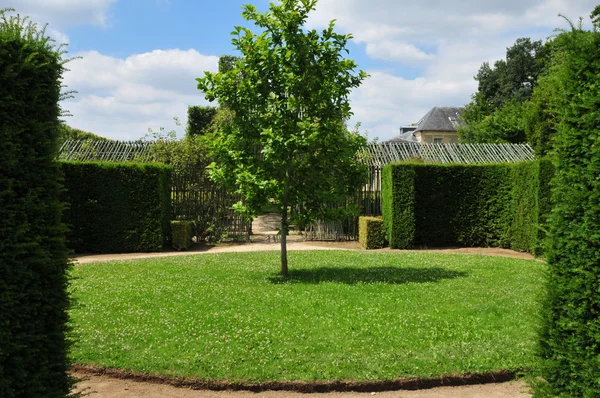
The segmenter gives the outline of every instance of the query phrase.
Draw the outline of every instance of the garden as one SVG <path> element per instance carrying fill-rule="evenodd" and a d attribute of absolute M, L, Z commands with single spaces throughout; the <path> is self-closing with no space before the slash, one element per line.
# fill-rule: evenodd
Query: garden
<path fill-rule="evenodd" d="M 73 365 L 169 380 L 194 380 L 204 387 L 277 383 L 340 383 L 451 379 L 466 383 L 472 375 L 488 380 L 528 376 L 537 396 L 599 396 L 598 363 L 600 227 L 600 164 L 597 77 L 600 73 L 600 33 L 576 27 L 557 36 L 552 72 L 561 76 L 560 112 L 542 153 L 526 162 L 439 162 L 426 158 L 387 162 L 375 173 L 367 167 L 370 149 L 364 137 L 344 124 L 351 115 L 348 94 L 368 77 L 353 61 L 339 57 L 352 37 L 335 33 L 333 24 L 321 34 L 302 28 L 316 1 L 283 0 L 261 15 L 253 5 L 245 6 L 243 16 L 266 30 L 261 34 L 237 26 L 232 41 L 243 57 L 226 59 L 221 70 L 198 79 L 198 88 L 220 108 L 209 111 L 196 109 L 185 140 L 160 139 L 150 145 L 86 141 L 82 147 L 107 157 L 106 148 L 119 148 L 120 162 L 57 161 L 59 136 L 65 133 L 59 121 L 64 53 L 30 23 L 0 11 L 0 97 L 7 107 L 0 108 L 0 307 L 0 397 L 66 397 L 76 382 L 69 372 Z M 248 222 L 266 206 L 274 206 L 281 216 L 279 252 L 227 253 L 174 256 L 80 264 L 68 260 L 68 252 L 91 253 L 159 252 L 168 247 L 186 249 L 191 243 L 222 239 L 230 227 L 248 234 Z M 351 220 L 364 250 L 288 252 L 286 240 L 291 224 L 304 228 L 317 220 Z M 454 246 L 506 248 L 535 255 L 535 260 L 399 250 Z M 359 206 L 364 199 L 382 214 L 370 214 Z M 481 145 L 497 159 L 500 146 Z M 600 6 L 591 15 L 598 29 Z M 138 156 L 149 147 L 152 159 Z"/>

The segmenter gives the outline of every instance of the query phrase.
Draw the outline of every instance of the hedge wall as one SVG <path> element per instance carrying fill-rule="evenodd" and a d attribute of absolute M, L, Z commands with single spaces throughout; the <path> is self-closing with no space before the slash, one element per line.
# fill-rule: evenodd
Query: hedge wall
<path fill-rule="evenodd" d="M 548 267 L 547 300 L 544 307 L 543 326 L 541 336 L 541 356 L 543 360 L 543 378 L 550 386 L 549 396 L 572 397 L 600 397 L 600 111 L 599 77 L 600 73 L 600 31 L 588 32 L 576 29 L 560 35 L 557 39 L 564 39 L 566 50 L 563 58 L 566 72 L 563 77 L 566 97 L 561 123 L 554 140 L 554 148 L 557 158 L 556 178 L 553 182 L 553 196 L 555 205 L 550 216 L 550 245 L 547 257 Z M 599 25 L 600 6 L 593 12 Z"/>
<path fill-rule="evenodd" d="M 131 163 L 73 162 L 63 162 L 61 166 L 64 176 L 65 191 L 62 199 L 69 205 L 64 214 L 65 221 L 70 227 L 67 237 L 69 247 L 76 252 L 108 253 L 160 251 L 170 235 L 171 201 L 170 168 L 164 165 Z"/>
<path fill-rule="evenodd" d="M 383 213 L 388 239 L 392 248 L 408 248 L 416 246 L 478 246 L 507 247 L 517 250 L 534 252 L 539 245 L 539 193 L 548 194 L 546 185 L 540 190 L 540 162 L 528 163 L 488 165 L 447 165 L 412 163 L 402 163 L 386 166 L 383 172 Z M 548 172 L 548 162 L 544 162 L 544 172 Z M 543 184 L 547 184 L 545 173 Z"/>
<path fill-rule="evenodd" d="M 62 206 L 59 200 L 59 169 L 55 161 L 59 129 L 61 77 L 64 70 L 61 55 L 35 27 L 13 17 L 7 17 L 0 9 L 0 397 L 65 397 L 71 389 L 72 381 L 67 372 L 69 368 L 67 330 L 69 298 L 67 292 L 69 264 L 65 244 L 65 229 L 61 221 Z"/>

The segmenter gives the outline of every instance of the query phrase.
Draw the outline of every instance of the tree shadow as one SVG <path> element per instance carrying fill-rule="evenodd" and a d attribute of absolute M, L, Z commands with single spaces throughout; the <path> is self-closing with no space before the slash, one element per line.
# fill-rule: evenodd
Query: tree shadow
<path fill-rule="evenodd" d="M 298 283 L 307 284 L 336 283 L 352 285 L 359 284 L 373 284 L 377 283 L 386 284 L 427 283 L 438 282 L 444 279 L 452 279 L 469 276 L 467 272 L 449 270 L 437 267 L 421 268 L 374 267 L 368 268 L 346 267 L 323 267 L 314 269 L 294 269 L 289 271 L 289 276 L 285 277 L 280 275 L 270 277 L 269 281 L 275 284 L 293 284 Z"/>

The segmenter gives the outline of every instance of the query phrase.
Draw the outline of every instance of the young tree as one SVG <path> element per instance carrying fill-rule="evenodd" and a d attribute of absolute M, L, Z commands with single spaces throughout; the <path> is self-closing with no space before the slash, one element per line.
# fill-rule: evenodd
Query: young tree
<path fill-rule="evenodd" d="M 335 33 L 333 21 L 320 35 L 316 30 L 306 31 L 303 27 L 310 12 L 315 9 L 317 0 L 283 0 L 278 4 L 271 3 L 269 11 L 261 15 L 253 5 L 245 5 L 243 15 L 245 19 L 253 22 L 262 33 L 255 34 L 252 30 L 235 26 L 232 42 L 242 56 L 232 69 L 214 74 L 207 72 L 204 78 L 198 78 L 198 86 L 210 101 L 216 100 L 231 111 L 231 123 L 223 124 L 213 140 L 215 152 L 219 162 L 212 167 L 213 178 L 227 183 L 244 196 L 245 204 L 237 203 L 237 210 L 251 216 L 272 198 L 281 210 L 281 274 L 288 274 L 286 239 L 288 228 L 288 208 L 296 209 L 291 220 L 303 224 L 311 220 L 329 218 L 331 204 L 339 203 L 359 188 L 365 176 L 365 168 L 358 163 L 357 154 L 366 144 L 366 139 L 358 134 L 347 130 L 345 122 L 351 115 L 348 97 L 352 88 L 358 87 L 367 76 L 365 72 L 358 70 L 355 61 L 343 58 L 342 53 L 352 36 Z"/>

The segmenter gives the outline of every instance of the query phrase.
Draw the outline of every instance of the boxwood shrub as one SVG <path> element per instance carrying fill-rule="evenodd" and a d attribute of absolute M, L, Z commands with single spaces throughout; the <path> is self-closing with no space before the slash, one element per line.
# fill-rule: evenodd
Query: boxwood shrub
<path fill-rule="evenodd" d="M 376 217 L 359 217 L 359 241 L 364 248 L 369 250 L 382 248 L 385 246 L 386 236 L 382 218 Z"/>
<path fill-rule="evenodd" d="M 523 251 L 534 252 L 539 245 L 540 225 L 539 195 L 541 190 L 540 173 L 541 167 L 539 161 L 514 164 L 477 165 L 452 165 L 409 163 L 401 163 L 385 166 L 383 173 L 383 208 L 384 222 L 388 239 L 392 248 L 409 248 L 417 246 L 439 247 L 450 246 L 505 247 Z M 546 196 L 547 178 L 552 170 L 544 164 L 544 186 L 542 190 Z"/>
<path fill-rule="evenodd" d="M 98 162 L 63 162 L 61 167 L 64 174 L 65 191 L 62 198 L 69 205 L 64 214 L 65 221 L 70 227 L 67 237 L 69 247 L 76 252 L 109 253 L 159 251 L 170 238 L 171 203 L 170 168 L 164 165 L 155 164 Z"/>
<path fill-rule="evenodd" d="M 64 70 L 61 50 L 54 48 L 47 37 L 20 18 L 5 16 L 5 10 L 0 10 L 0 397 L 65 397 L 71 389 L 72 381 L 67 372 L 69 368 L 67 330 L 69 298 L 67 292 L 69 265 L 65 243 L 65 229 L 61 221 L 62 206 L 60 202 L 59 168 L 55 161 L 60 122 L 61 77 Z"/>
<path fill-rule="evenodd" d="M 194 221 L 173 220 L 171 223 L 171 244 L 175 250 L 185 250 L 189 249 L 192 245 L 192 239 L 194 235 Z"/>

